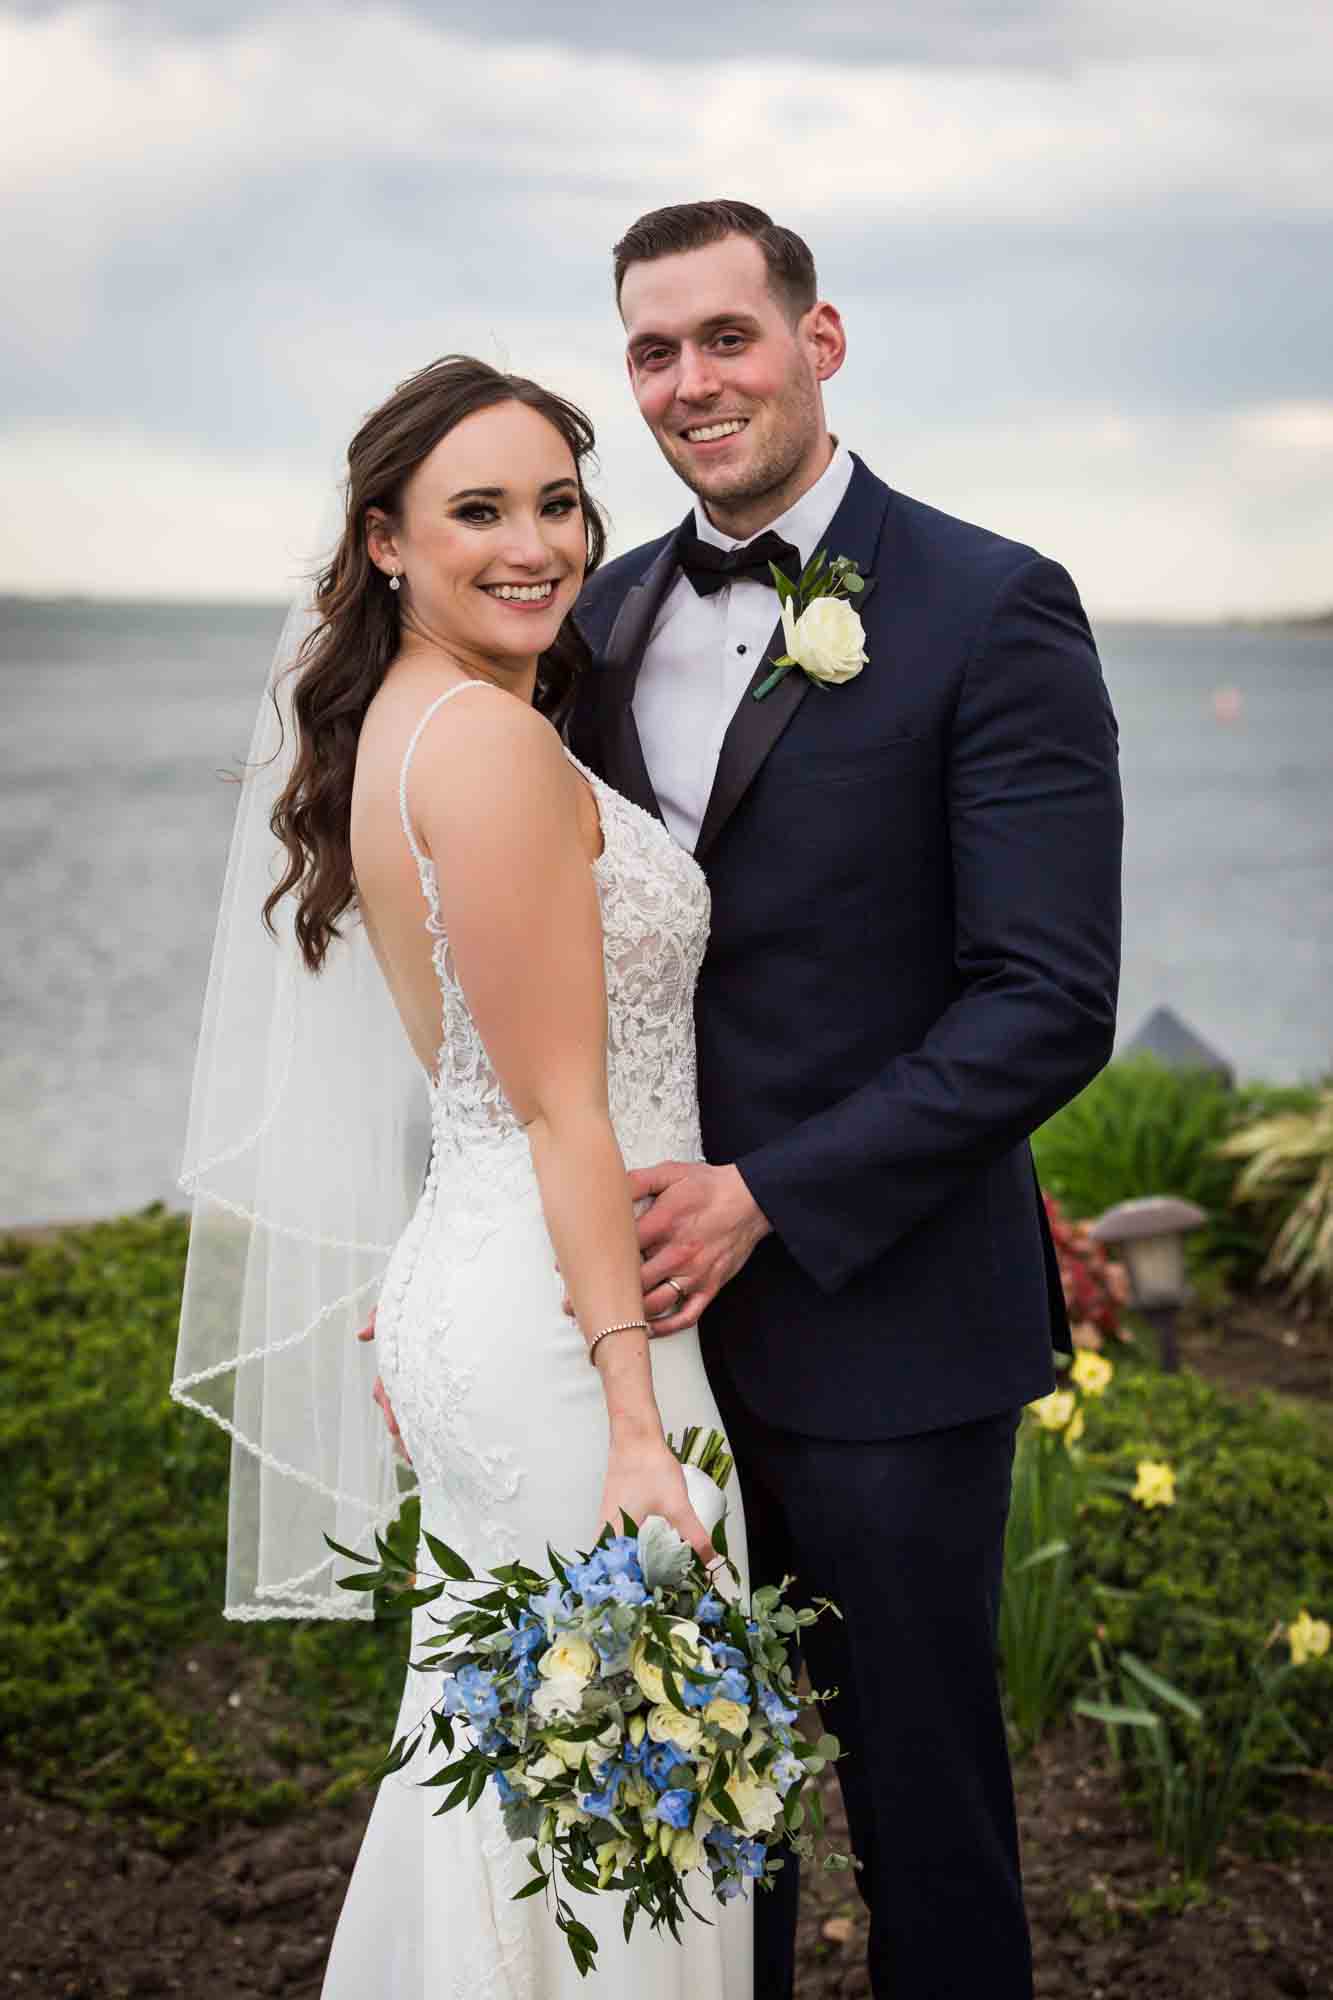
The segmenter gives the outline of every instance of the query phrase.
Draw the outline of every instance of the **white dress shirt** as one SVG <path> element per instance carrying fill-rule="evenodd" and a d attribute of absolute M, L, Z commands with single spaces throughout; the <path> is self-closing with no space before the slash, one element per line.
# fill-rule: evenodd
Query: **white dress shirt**
<path fill-rule="evenodd" d="M 712 787 L 724 735 L 781 614 L 777 594 L 771 586 L 742 578 L 702 597 L 682 572 L 668 590 L 651 633 L 636 684 L 633 711 L 650 777 L 669 832 L 686 851 L 694 850 Z M 855 465 L 848 450 L 839 442 L 825 471 L 791 508 L 767 527 L 799 550 L 802 568 L 818 550 L 851 481 Z M 744 545 L 718 532 L 696 500 L 695 517 L 699 537 L 727 551 Z"/>

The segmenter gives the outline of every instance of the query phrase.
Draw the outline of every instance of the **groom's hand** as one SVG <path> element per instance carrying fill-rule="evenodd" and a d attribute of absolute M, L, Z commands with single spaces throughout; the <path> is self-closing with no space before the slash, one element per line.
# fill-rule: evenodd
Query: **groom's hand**
<path fill-rule="evenodd" d="M 628 1174 L 632 1199 L 653 1198 L 638 1222 L 645 1308 L 655 1337 L 692 1328 L 716 1294 L 742 1267 L 770 1227 L 736 1167 L 670 1161 Z"/>

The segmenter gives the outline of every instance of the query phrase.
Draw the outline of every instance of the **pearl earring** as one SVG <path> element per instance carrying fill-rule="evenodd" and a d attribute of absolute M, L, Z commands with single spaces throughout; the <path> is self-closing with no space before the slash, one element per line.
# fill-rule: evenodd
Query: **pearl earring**
<path fill-rule="evenodd" d="M 397 592 L 401 589 L 400 573 L 393 573 L 389 579 L 389 587 L 391 591 Z"/>

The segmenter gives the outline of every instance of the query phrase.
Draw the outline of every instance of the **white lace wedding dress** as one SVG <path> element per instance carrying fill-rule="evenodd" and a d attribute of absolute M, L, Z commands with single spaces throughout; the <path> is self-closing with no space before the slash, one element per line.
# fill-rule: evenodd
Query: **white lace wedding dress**
<path fill-rule="evenodd" d="M 500 1088 L 462 994 L 440 919 L 435 867 L 415 842 L 406 808 L 406 773 L 421 733 L 441 706 L 474 682 L 444 694 L 423 716 L 404 757 L 400 793 L 404 830 L 418 863 L 441 992 L 443 1037 L 433 1098 L 433 1157 L 419 1205 L 390 1262 L 378 1305 L 378 1362 L 421 1484 L 422 1522 L 480 1568 L 517 1557 L 544 1570 L 547 1541 L 564 1554 L 588 1547 L 596 1532 L 609 1437 L 602 1390 L 578 1327 L 566 1315 L 527 1141 Z M 542 1899 L 510 1900 L 530 1875 L 524 1852 L 507 1841 L 492 1787 L 475 1809 L 434 1816 L 441 1794 L 419 1786 L 436 1764 L 422 1753 L 380 1787 L 332 1945 L 322 2000 L 567 2000 L 600 1993 L 621 2000 L 752 2000 L 750 1902 L 715 1905 L 705 1874 L 690 1877 L 690 1897 L 713 1921 L 686 1921 L 681 1945 L 639 1923 L 628 1947 L 621 1932 L 621 1897 L 569 1894 L 600 1941 L 597 1971 L 582 1981 Z M 602 913 L 609 1012 L 609 1107 L 627 1166 L 699 1156 L 692 995 L 708 932 L 708 891 L 701 870 L 655 819 L 587 773 L 600 809 L 605 850 L 594 865 Z M 720 1424 L 693 1331 L 652 1343 L 654 1386 L 666 1429 Z M 413 1726 L 438 1693 L 438 1677 L 408 1671 L 397 1734 Z M 727 1526 L 730 1551 L 745 1572 L 744 1530 L 733 1482 Z M 427 1606 L 414 1614 L 414 1658 L 433 1633 Z"/>

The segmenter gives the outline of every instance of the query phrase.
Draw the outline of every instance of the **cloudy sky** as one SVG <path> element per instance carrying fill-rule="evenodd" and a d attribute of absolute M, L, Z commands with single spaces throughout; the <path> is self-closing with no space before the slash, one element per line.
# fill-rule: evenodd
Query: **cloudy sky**
<path fill-rule="evenodd" d="M 0 0 L 0 207 L 8 304 L 0 334 L 0 438 L 6 506 L 0 589 L 230 597 L 281 595 L 308 548 L 350 430 L 394 382 L 433 355 L 460 348 L 539 376 L 584 403 L 596 421 L 617 548 L 662 529 L 684 510 L 629 399 L 608 282 L 609 247 L 634 215 L 667 201 L 725 194 L 764 204 L 812 241 L 824 293 L 844 309 L 852 353 L 829 398 L 833 424 L 893 485 L 1041 546 L 1071 566 L 1094 612 L 1210 616 L 1333 603 L 1333 267 L 1329 228 L 1333 196 L 1333 16 L 1320 0 L 1017 0 L 822 0 L 668 0 L 668 6 L 375 4 L 168 0 L 86 6 Z"/>

